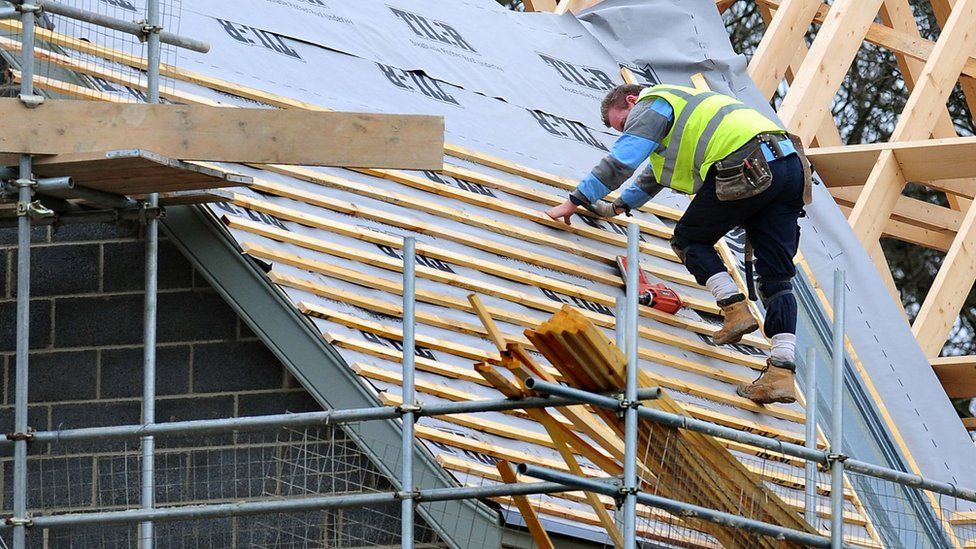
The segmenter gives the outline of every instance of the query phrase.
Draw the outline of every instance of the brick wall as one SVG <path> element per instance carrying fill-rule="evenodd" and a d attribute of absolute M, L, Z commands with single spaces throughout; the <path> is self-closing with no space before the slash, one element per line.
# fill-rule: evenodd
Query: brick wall
<path fill-rule="evenodd" d="M 37 228 L 33 234 L 29 425 L 38 430 L 61 429 L 137 423 L 141 421 L 144 244 L 137 229 L 104 225 Z M 158 422 L 318 410 L 319 406 L 169 241 L 160 241 L 156 418 Z M 226 434 L 158 439 L 157 444 L 157 501 L 161 504 L 237 500 L 269 495 L 289 495 L 288 476 L 332 480 L 314 491 L 336 489 L 337 480 L 348 480 L 346 490 L 356 491 L 363 486 L 391 489 L 340 429 L 321 429 L 309 431 Z M 33 445 L 30 451 L 29 508 L 38 511 L 78 511 L 138 506 L 139 441 L 114 441 L 79 445 Z M 160 524 L 157 530 L 158 545 L 222 547 L 251 545 L 290 546 L 301 536 L 334 546 L 394 542 L 396 509 L 369 509 L 344 515 L 345 528 L 335 528 L 336 514 L 290 517 L 303 533 L 292 539 L 273 528 L 255 527 L 262 521 L 229 519 L 172 525 Z M 0 365 L 4 389 L 0 399 L 0 424 L 7 433 L 13 427 L 16 265 L 15 230 L 0 230 Z M 32 546 L 134 546 L 134 527 L 114 527 L 62 532 L 30 532 Z M 2 455 L 0 512 L 10 515 L 12 466 L 9 451 Z M 333 458 L 315 460 L 315 471 L 283 471 L 280 464 L 307 460 L 311 449 Z"/>

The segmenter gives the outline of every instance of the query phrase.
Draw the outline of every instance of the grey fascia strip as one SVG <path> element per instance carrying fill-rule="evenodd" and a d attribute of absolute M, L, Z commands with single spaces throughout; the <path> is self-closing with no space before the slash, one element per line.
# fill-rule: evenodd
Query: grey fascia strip
<path fill-rule="evenodd" d="M 861 419 L 865 424 L 870 438 L 875 441 L 885 465 L 894 469 L 909 472 L 903 456 L 896 446 L 888 429 L 874 401 L 866 392 L 861 379 L 854 369 L 845 353 L 845 384 L 848 390 L 845 396 L 851 399 Z M 815 336 L 819 339 L 819 343 L 829 349 L 832 329 L 827 314 L 811 289 L 812 285 L 803 272 L 798 272 L 794 285 L 799 304 L 810 316 L 816 328 Z M 901 490 L 912 509 L 925 534 L 936 547 L 941 544 L 952 546 L 934 510 L 920 491 L 899 485 L 897 489 Z M 821 424 L 825 421 L 825 416 L 820 412 Z M 866 510 L 871 515 L 871 508 Z"/>
<path fill-rule="evenodd" d="M 240 251 L 229 234 L 203 206 L 169 207 L 162 228 L 178 248 L 319 403 L 326 409 L 358 408 L 381 405 L 355 375 L 335 349 L 315 330 L 314 325 L 297 311 L 293 305 Z M 456 548 L 501 546 L 501 528 L 499 514 L 478 500 L 463 500 L 458 502 L 440 502 L 419 505 L 417 511 L 445 542 Z M 375 466 L 397 486 L 399 457 L 385 461 L 370 445 L 370 441 L 387 441 L 395 446 L 402 435 L 398 421 L 369 421 L 346 431 Z M 415 444 L 415 476 L 419 488 L 444 488 L 458 485 L 425 449 Z"/>

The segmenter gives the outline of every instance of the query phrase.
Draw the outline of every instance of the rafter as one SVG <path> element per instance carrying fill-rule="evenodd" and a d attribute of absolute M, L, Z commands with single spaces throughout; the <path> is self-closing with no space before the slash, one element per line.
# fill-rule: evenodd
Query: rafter
<path fill-rule="evenodd" d="M 957 317 L 976 280 L 976 251 L 973 247 L 976 242 L 976 207 L 971 206 L 963 220 L 962 225 L 939 270 L 913 324 L 913 332 L 926 356 L 933 357 L 939 354 Z"/>
<path fill-rule="evenodd" d="M 954 357 L 944 357 L 932 359 L 932 367 L 946 391 L 948 398 L 976 398 L 976 356 L 956 356 Z"/>
<path fill-rule="evenodd" d="M 819 147 L 830 147 L 839 146 L 843 144 L 839 130 L 831 112 L 829 111 L 824 115 L 813 141 Z M 792 84 L 795 75 L 809 51 L 804 40 L 800 39 L 785 73 L 788 84 Z M 767 25 L 771 22 L 775 12 L 767 4 L 759 3 L 758 6 L 760 13 Z"/>
<path fill-rule="evenodd" d="M 771 98 L 776 88 L 782 80 L 798 48 L 803 45 L 803 37 L 820 5 L 820 0 L 783 0 L 780 8 L 776 10 L 748 67 L 748 73 L 765 98 Z"/>
<path fill-rule="evenodd" d="M 555 0 L 523 0 L 523 5 L 526 12 L 553 12 L 556 8 L 556 4 Z"/>
<path fill-rule="evenodd" d="M 959 0 L 941 35 L 934 51 L 917 79 L 919 83 L 912 92 L 892 134 L 891 141 L 900 141 L 926 139 L 934 128 L 938 114 L 942 110 L 954 84 L 958 80 L 961 68 L 973 46 L 974 29 L 972 22 L 976 16 L 976 0 Z M 907 181 L 892 150 L 882 150 L 876 163 L 865 185 L 861 198 L 851 214 L 850 222 L 857 236 L 866 247 L 872 246 L 878 239 L 884 224 L 890 215 Z"/>
<path fill-rule="evenodd" d="M 778 112 L 780 119 L 794 133 L 800 136 L 804 143 L 809 144 L 814 136 L 862 43 L 868 28 L 877 14 L 882 0 L 837 0 L 825 19 Z"/>
<path fill-rule="evenodd" d="M 881 24 L 873 23 L 869 27 L 864 37 L 865 41 L 885 48 L 893 52 L 925 62 L 930 56 L 936 44 L 932 41 L 916 37 L 911 34 L 899 31 Z M 976 56 L 970 56 L 965 63 L 962 73 L 968 77 L 976 78 Z M 814 22 L 822 24 L 826 19 L 831 7 L 826 4 L 822 4 L 814 17 Z M 756 0 L 761 5 L 766 5 L 773 9 L 778 8 L 783 0 Z"/>

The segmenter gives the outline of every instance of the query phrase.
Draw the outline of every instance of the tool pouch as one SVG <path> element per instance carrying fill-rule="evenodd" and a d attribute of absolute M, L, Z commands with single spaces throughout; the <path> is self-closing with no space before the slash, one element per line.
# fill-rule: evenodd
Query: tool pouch
<path fill-rule="evenodd" d="M 812 202 L 812 166 L 805 154 L 802 143 L 799 137 L 789 133 L 788 136 L 792 142 L 802 165 L 804 181 L 803 201 L 806 206 Z"/>
<path fill-rule="evenodd" d="M 721 161 L 715 163 L 715 188 L 718 201 L 733 201 L 747 198 L 760 194 L 768 188 L 772 181 L 771 171 L 760 146 L 761 142 L 757 139 L 750 142 Z"/>

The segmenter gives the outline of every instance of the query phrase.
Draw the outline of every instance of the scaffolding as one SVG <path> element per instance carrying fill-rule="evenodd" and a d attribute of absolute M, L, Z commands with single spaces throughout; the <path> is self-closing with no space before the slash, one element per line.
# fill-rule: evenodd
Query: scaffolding
<path fill-rule="evenodd" d="M 140 201 L 77 189 L 78 195 L 119 206 L 99 215 L 112 219 L 127 218 L 142 219 L 146 226 L 143 424 L 33 432 L 28 425 L 28 337 L 30 290 L 30 235 L 33 218 L 44 214 L 32 195 L 54 190 L 66 197 L 74 187 L 67 177 L 34 180 L 32 156 L 24 154 L 9 186 L 17 191 L 18 234 L 15 428 L 0 445 L 14 450 L 13 513 L 0 528 L 12 529 L 14 549 L 25 548 L 29 530 L 119 524 L 139 524 L 139 546 L 153 548 L 155 524 L 160 522 L 353 508 L 374 505 L 399 505 L 401 547 L 413 549 L 415 536 L 414 515 L 419 504 L 477 498 L 517 497 L 582 490 L 615 498 L 624 517 L 619 534 L 624 548 L 636 548 L 642 536 L 638 533 L 639 504 L 690 520 L 700 520 L 805 546 L 843 548 L 844 471 L 975 503 L 976 491 L 850 458 L 841 446 L 844 351 L 844 273 L 835 273 L 833 343 L 833 440 L 829 450 L 816 449 L 816 413 L 807 414 L 806 445 L 796 444 L 641 405 L 662 395 L 657 387 L 638 387 L 638 306 L 639 226 L 630 222 L 627 231 L 626 299 L 619 303 L 617 342 L 626 349 L 626 384 L 610 394 L 593 393 L 531 376 L 521 383 L 539 396 L 420 405 L 416 399 L 414 383 L 416 246 L 411 236 L 403 244 L 403 318 L 402 389 L 400 405 L 280 415 L 155 423 L 155 388 L 159 196 L 155 193 Z M 394 481 L 398 489 L 327 495 L 293 495 L 284 499 L 162 506 L 155 501 L 157 475 L 155 445 L 156 437 L 334 426 L 363 422 L 401 419 L 401 473 Z M 558 408 L 585 403 L 623 416 L 623 474 L 619 479 L 607 482 L 525 463 L 518 464 L 518 473 L 538 480 L 530 482 L 506 482 L 490 486 L 416 489 L 413 477 L 414 423 L 418 418 L 467 413 Z M 641 421 L 736 442 L 807 462 L 803 515 L 810 524 L 816 516 L 817 466 L 830 470 L 831 479 L 830 536 L 798 530 L 664 497 L 644 491 L 638 472 L 638 428 Z M 67 444 L 97 440 L 140 440 L 139 480 L 140 509 L 28 515 L 28 444 Z M 160 27 L 158 0 L 149 0 L 146 20 L 140 24 L 121 21 L 46 0 L 15 2 L 15 7 L 0 11 L 0 18 L 21 18 L 23 30 L 21 100 L 28 107 L 38 107 L 44 100 L 33 92 L 34 21 L 41 9 L 143 37 L 148 43 L 148 103 L 159 103 L 160 43 L 202 51 L 207 49 L 203 43 L 166 32 Z M 77 216 L 80 223 L 101 219 L 90 212 Z"/>

